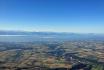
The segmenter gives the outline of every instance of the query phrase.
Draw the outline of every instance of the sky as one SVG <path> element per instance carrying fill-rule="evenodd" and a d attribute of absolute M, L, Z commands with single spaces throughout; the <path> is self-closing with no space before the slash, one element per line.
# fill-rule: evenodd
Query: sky
<path fill-rule="evenodd" d="M 55 32 L 66 32 L 83 33 L 104 33 L 104 0 L 0 0 L 0 30 L 11 30 L 16 31 L 14 30 L 25 31 L 43 31 L 50 32 L 48 31 Z"/>

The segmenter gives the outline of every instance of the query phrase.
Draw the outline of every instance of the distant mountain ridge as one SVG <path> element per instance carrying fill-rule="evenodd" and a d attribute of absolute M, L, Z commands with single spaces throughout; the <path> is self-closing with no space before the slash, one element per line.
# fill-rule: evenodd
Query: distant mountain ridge
<path fill-rule="evenodd" d="M 102 35 L 104 34 L 100 34 L 90 33 L 76 33 L 64 32 L 37 32 L 33 31 L 35 32 L 23 31 L 6 31 L 0 30 L 0 35 L 34 35 L 38 34 L 43 35 Z"/>
<path fill-rule="evenodd" d="M 63 40 L 67 41 L 72 40 L 103 40 L 104 42 L 104 35 L 103 34 L 99 34 L 87 33 L 86 34 L 82 33 L 73 33 L 59 32 L 34 32 L 20 31 L 0 31 L 0 39 L 4 41 L 5 40 L 11 40 L 15 41 L 16 40 L 17 42 L 17 39 L 22 41 L 23 40 L 24 41 L 28 39 L 30 40 L 28 41 L 33 40 L 51 40 L 54 41 L 52 40 L 57 41 L 55 40 L 59 41 Z M 8 36 L 12 36 L 11 37 L 7 37 Z M 18 36 L 19 34 L 19 38 Z M 5 37 L 3 36 L 7 36 Z M 26 37 L 23 37 L 24 36 Z"/>

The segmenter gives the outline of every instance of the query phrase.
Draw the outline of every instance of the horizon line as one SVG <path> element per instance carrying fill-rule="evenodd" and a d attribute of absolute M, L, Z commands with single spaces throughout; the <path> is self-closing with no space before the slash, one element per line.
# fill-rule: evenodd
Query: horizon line
<path fill-rule="evenodd" d="M 70 33 L 77 34 L 75 33 L 80 34 L 104 34 L 104 33 L 100 33 L 90 32 L 70 32 L 66 31 L 68 32 L 62 31 L 41 31 L 29 30 L 0 30 L 1 31 L 6 31 L 19 32 L 44 32 L 49 33 L 47 32 L 52 33 Z"/>

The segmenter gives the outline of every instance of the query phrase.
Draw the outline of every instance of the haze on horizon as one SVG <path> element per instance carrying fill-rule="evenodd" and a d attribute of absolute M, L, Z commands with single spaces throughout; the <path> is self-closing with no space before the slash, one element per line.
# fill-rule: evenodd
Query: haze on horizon
<path fill-rule="evenodd" d="M 81 33 L 104 33 L 104 1 L 102 0 L 0 0 L 0 30 L 16 30 L 23 31 L 21 30 L 28 31 L 40 31 L 63 32 L 74 32 Z"/>

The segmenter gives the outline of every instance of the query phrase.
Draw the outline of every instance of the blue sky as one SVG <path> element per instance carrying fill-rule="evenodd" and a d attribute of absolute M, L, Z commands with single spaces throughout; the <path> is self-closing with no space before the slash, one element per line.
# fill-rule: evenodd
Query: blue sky
<path fill-rule="evenodd" d="M 17 30 L 34 31 L 44 31 L 61 32 L 70 32 L 87 33 L 104 33 L 104 0 L 0 0 L 0 30 Z"/>

